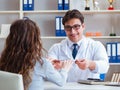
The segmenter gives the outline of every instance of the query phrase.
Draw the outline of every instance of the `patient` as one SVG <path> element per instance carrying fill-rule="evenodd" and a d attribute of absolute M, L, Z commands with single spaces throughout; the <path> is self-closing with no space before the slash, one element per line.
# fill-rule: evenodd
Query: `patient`
<path fill-rule="evenodd" d="M 43 57 L 42 51 L 44 50 L 42 46 L 40 35 L 40 30 L 36 23 L 29 19 L 19 19 L 12 23 L 12 24 L 10 28 L 10 32 L 6 40 L 5 47 L 1 55 L 0 62 L 0 70 L 15 73 L 22 74 L 23 78 L 24 86 L 24 90 L 42 90 L 44 89 L 43 85 L 44 81 L 44 79 L 46 79 L 60 86 L 61 86 L 64 84 L 65 84 L 67 77 L 67 73 L 72 65 L 72 61 L 66 61 L 61 63 L 62 65 L 62 69 L 58 71 L 54 69 L 54 68 L 50 62 L 44 58 Z"/>

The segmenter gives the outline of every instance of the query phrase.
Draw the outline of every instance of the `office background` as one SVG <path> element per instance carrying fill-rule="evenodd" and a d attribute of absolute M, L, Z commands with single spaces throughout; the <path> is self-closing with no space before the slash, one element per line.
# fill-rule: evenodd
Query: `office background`
<path fill-rule="evenodd" d="M 59 42 L 63 39 L 66 38 L 65 35 L 61 36 L 56 36 L 56 17 L 63 17 L 63 16 L 67 10 L 68 9 L 58 10 L 60 8 L 57 6 L 61 5 L 61 2 L 65 1 L 65 2 L 69 1 L 68 2 L 69 9 L 73 9 L 76 8 L 80 10 L 84 15 L 85 16 L 85 20 L 86 28 L 84 34 L 93 39 L 101 41 L 105 46 L 106 47 L 107 47 L 107 43 L 111 42 L 113 43 L 120 42 L 120 30 L 119 32 L 120 26 L 120 5 L 119 0 L 114 0 L 113 4 L 114 10 L 108 10 L 108 8 L 110 5 L 108 1 L 109 0 L 95 0 L 98 4 L 97 5 L 98 9 L 94 9 L 93 4 L 93 0 L 91 0 L 89 0 L 89 2 L 90 10 L 85 11 L 84 9 L 86 5 L 86 0 L 0 0 L 0 32 L 1 30 L 0 37 L 0 52 L 3 50 L 4 44 L 6 37 L 7 36 L 2 33 L 6 30 L 2 26 L 7 24 L 11 24 L 14 20 L 24 18 L 22 17 L 27 17 L 31 19 L 36 22 L 39 26 L 40 27 L 43 44 L 44 48 L 47 50 L 55 43 Z M 26 5 L 26 1 L 28 5 L 29 4 L 30 8 L 27 9 L 23 6 Z M 114 33 L 117 35 L 115 36 L 108 36 L 112 33 Z M 97 31 L 99 34 L 96 35 Z M 33 5 L 32 8 L 30 5 Z M 7 30 L 6 34 L 8 32 Z M 27 2 L 29 1 L 30 3 Z"/>

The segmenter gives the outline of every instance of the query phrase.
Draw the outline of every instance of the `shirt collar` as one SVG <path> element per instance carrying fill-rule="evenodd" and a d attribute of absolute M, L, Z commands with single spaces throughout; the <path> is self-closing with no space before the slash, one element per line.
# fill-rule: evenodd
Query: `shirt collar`
<path fill-rule="evenodd" d="M 68 47 L 72 48 L 72 47 L 74 43 L 73 41 L 72 43 L 72 41 L 68 39 Z M 84 38 L 86 37 L 82 36 L 82 39 L 77 42 L 76 44 L 78 44 L 79 48 L 82 42 L 83 38 Z"/>

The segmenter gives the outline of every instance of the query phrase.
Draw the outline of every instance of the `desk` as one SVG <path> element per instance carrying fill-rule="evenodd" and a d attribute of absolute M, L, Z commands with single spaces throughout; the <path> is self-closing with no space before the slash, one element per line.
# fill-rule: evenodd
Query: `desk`
<path fill-rule="evenodd" d="M 73 83 L 67 83 L 62 87 L 60 87 L 54 84 L 49 82 L 45 82 L 45 84 L 44 85 L 46 86 L 44 86 L 45 90 L 120 90 L 120 87 L 115 86 L 111 86 L 97 85 L 88 85 L 76 83 L 75 82 Z"/>

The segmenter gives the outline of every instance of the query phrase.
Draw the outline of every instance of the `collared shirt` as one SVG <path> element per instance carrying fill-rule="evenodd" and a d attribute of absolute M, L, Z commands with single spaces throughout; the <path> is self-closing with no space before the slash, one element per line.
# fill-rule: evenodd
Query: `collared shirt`
<path fill-rule="evenodd" d="M 71 50 L 72 51 L 73 50 L 73 46 L 74 42 L 73 42 L 68 39 L 67 46 L 68 44 L 68 46 Z M 77 49 L 78 51 L 82 42 L 82 40 L 81 40 L 76 43 L 77 45 Z M 84 39 L 84 36 L 83 37 Z"/>

